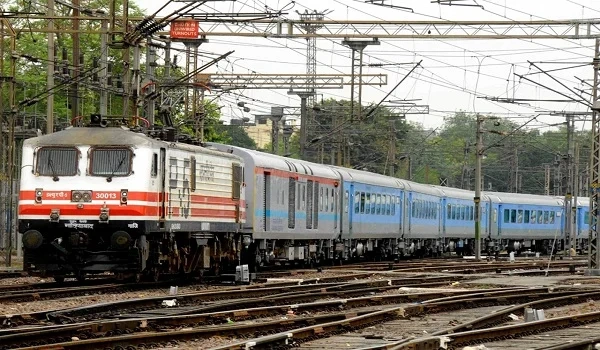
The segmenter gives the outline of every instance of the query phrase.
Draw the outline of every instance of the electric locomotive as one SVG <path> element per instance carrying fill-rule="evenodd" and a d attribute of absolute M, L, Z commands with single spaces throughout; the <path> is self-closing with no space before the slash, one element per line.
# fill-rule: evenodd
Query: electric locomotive
<path fill-rule="evenodd" d="M 176 142 L 173 131 L 153 135 L 123 127 L 106 127 L 108 122 L 96 114 L 88 127 L 73 127 L 55 133 L 25 140 L 23 148 L 19 208 L 19 230 L 23 235 L 24 269 L 34 275 L 51 276 L 60 281 L 69 275 L 82 279 L 89 274 L 112 272 L 123 278 L 132 277 L 139 281 L 144 275 L 156 280 L 161 273 L 202 274 L 206 271 L 218 274 L 222 268 L 235 264 L 241 244 L 240 226 L 245 222 L 245 203 L 243 185 L 243 164 L 239 157 L 199 146 Z"/>

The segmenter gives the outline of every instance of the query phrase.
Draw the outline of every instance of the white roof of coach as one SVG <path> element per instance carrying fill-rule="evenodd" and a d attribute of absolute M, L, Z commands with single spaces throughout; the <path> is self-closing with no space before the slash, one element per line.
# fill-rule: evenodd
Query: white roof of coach
<path fill-rule="evenodd" d="M 474 197 L 474 192 L 469 190 L 459 189 L 450 187 L 431 185 L 435 188 L 442 192 L 443 196 L 444 196 L 457 199 L 465 199 L 473 201 Z"/>
<path fill-rule="evenodd" d="M 404 184 L 398 179 L 391 177 L 379 174 L 348 168 L 336 166 L 328 166 L 332 169 L 336 170 L 341 174 L 344 181 L 354 181 L 366 184 L 375 185 L 393 188 L 404 188 Z"/>
<path fill-rule="evenodd" d="M 317 176 L 326 178 L 339 179 L 339 175 L 333 171 L 327 166 L 308 162 L 291 158 L 284 157 L 258 151 L 246 149 L 241 147 L 216 143 L 209 142 L 205 145 L 226 152 L 232 151 L 234 154 L 243 158 L 246 163 L 252 163 L 252 166 L 257 167 L 268 168 L 280 170 L 297 172 L 297 173 Z"/>
<path fill-rule="evenodd" d="M 405 181 L 406 186 L 407 185 L 406 189 L 410 191 L 426 194 L 437 196 L 443 196 L 443 192 L 434 186 L 429 184 L 422 184 L 410 181 Z"/>
<path fill-rule="evenodd" d="M 563 199 L 555 197 L 539 195 L 525 194 L 512 193 L 490 192 L 485 192 L 484 194 L 489 196 L 493 203 L 523 204 L 534 205 L 545 205 L 554 206 L 558 205 L 563 206 Z"/>

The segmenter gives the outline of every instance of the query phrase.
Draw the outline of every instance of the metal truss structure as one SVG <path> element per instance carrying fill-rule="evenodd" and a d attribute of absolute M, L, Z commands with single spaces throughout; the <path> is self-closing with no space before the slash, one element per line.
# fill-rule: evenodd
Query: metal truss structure
<path fill-rule="evenodd" d="M 318 89 L 339 89 L 346 85 L 352 85 L 352 75 L 342 74 L 320 74 L 316 76 L 308 74 L 197 74 L 197 81 L 211 88 L 228 89 L 276 89 L 305 90 L 310 87 Z M 387 74 L 363 74 L 361 84 L 365 85 L 380 86 L 387 85 Z"/>

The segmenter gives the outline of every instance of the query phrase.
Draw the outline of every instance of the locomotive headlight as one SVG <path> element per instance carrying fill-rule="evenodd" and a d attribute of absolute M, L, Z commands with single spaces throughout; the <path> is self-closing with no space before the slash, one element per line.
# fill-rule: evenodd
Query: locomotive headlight
<path fill-rule="evenodd" d="M 39 188 L 38 187 L 35 191 L 35 202 L 37 203 L 41 203 L 42 201 L 43 189 Z"/>
<path fill-rule="evenodd" d="M 82 194 L 82 198 L 84 202 L 91 202 L 92 200 L 92 198 L 91 191 L 84 191 Z"/>
<path fill-rule="evenodd" d="M 82 193 L 79 191 L 72 191 L 71 200 L 73 202 L 77 202 L 81 201 L 82 197 Z"/>

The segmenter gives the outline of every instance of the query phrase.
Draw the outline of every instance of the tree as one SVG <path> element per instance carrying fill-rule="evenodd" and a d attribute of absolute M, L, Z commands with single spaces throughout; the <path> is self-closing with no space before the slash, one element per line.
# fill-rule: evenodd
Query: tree
<path fill-rule="evenodd" d="M 16 102 L 23 101 L 43 93 L 47 90 L 46 84 L 47 76 L 47 34 L 35 32 L 35 29 L 45 29 L 48 21 L 42 20 L 24 19 L 10 19 L 11 25 L 17 28 L 30 28 L 30 31 L 21 31 L 17 34 L 16 47 L 16 53 L 20 56 L 17 62 L 17 82 L 19 87 L 16 92 Z M 55 73 L 56 85 L 67 82 L 72 76 L 72 61 L 79 61 L 79 57 L 74 60 L 71 56 L 73 41 L 72 35 L 61 33 L 61 29 L 70 28 L 72 24 L 70 20 L 64 20 L 54 19 L 54 24 L 57 31 L 55 44 L 58 55 L 56 60 Z M 82 73 L 82 79 L 77 93 L 80 99 L 80 113 L 85 116 L 98 111 L 98 88 L 91 74 Z M 109 114 L 120 115 L 123 107 L 122 99 L 119 95 L 114 93 L 117 88 L 117 82 L 122 75 L 125 68 L 122 63 L 120 50 L 109 49 L 108 55 L 113 67 L 113 86 L 108 87 L 112 92 L 109 107 Z M 84 62 L 79 72 L 91 71 L 94 59 L 98 59 L 100 55 L 100 35 L 80 34 L 80 48 Z M 68 83 L 53 91 L 55 104 L 54 114 L 58 124 L 65 126 L 69 124 L 71 116 L 70 112 Z M 45 13 L 47 9 L 45 4 L 37 2 L 23 2 L 12 0 L 0 0 L 0 7 L 13 11 L 29 13 Z M 85 9 L 101 10 L 109 14 L 110 0 L 80 0 L 80 8 Z M 19 109 L 21 114 L 28 115 L 45 116 L 45 99 L 41 99 L 38 103 Z M 99 20 L 87 21 L 82 20 L 79 27 L 83 30 L 100 30 L 100 24 Z M 72 13 L 72 8 L 56 3 L 55 15 L 69 17 Z M 129 13 L 133 16 L 144 16 L 143 12 L 135 3 L 129 3 Z M 4 58 L 4 71 L 9 73 L 9 50 L 4 51 L 8 53 Z M 3 90 L 3 99 L 7 101 L 7 89 Z M 4 47 L 8 48 L 8 39 L 4 39 Z M 63 51 L 66 55 L 67 61 L 63 61 Z M 117 1 L 117 6 L 122 5 Z"/>

